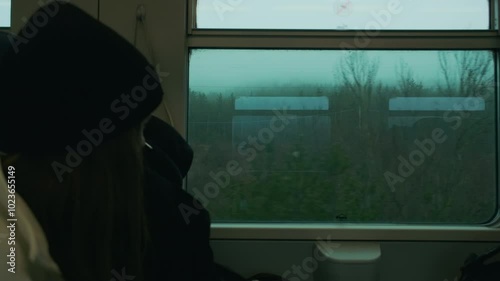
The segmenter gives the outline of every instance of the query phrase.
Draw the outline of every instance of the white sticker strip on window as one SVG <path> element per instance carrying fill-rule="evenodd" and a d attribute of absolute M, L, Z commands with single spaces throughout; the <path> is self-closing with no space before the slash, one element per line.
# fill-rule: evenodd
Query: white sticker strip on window
<path fill-rule="evenodd" d="M 459 111 L 463 110 L 468 111 L 485 111 L 485 102 L 483 98 L 475 97 L 399 97 L 389 99 L 389 110 L 392 111 Z"/>
<path fill-rule="evenodd" d="M 235 110 L 272 110 L 276 109 L 299 110 L 329 110 L 329 103 L 328 98 L 323 96 L 324 97 L 242 97 L 236 98 L 235 103 Z"/>

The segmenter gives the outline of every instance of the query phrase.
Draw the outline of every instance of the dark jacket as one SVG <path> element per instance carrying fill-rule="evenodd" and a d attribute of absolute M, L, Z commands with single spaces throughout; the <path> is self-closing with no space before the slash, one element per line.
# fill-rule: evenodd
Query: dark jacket
<path fill-rule="evenodd" d="M 147 142 L 152 148 L 145 148 L 145 172 L 146 186 L 145 194 L 146 214 L 149 226 L 151 242 L 147 252 L 145 271 L 149 280 L 202 281 L 211 281 L 218 280 L 212 251 L 209 244 L 210 232 L 210 220 L 209 213 L 204 209 L 197 209 L 199 213 L 190 216 L 187 223 L 178 207 L 182 205 L 195 209 L 194 198 L 182 189 L 182 183 L 192 163 L 193 153 L 186 141 L 170 126 L 154 116 L 146 126 L 144 134 Z"/>
<path fill-rule="evenodd" d="M 1 59 L 4 53 L 7 52 L 8 48 L 9 48 L 11 43 L 10 42 L 8 37 L 9 35 L 10 34 L 2 31 L 0 31 L 0 59 Z"/>

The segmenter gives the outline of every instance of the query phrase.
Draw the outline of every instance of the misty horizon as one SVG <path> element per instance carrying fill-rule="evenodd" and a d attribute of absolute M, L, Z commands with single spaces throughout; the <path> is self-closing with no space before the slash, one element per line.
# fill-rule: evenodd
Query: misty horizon
<path fill-rule="evenodd" d="M 317 88 L 332 88 L 342 85 L 342 64 L 347 58 L 349 51 L 335 50 L 217 50 L 197 49 L 192 51 L 189 64 L 190 76 L 189 90 L 209 94 L 214 93 L 242 95 L 247 95 L 252 92 L 273 91 L 277 89 L 295 91 L 309 87 L 313 90 Z M 378 64 L 378 69 L 374 82 L 389 86 L 396 86 L 401 71 L 402 63 L 406 65 L 405 71 L 409 71 L 411 75 L 417 82 L 421 82 L 424 88 L 433 89 L 445 82 L 440 64 L 439 53 L 444 53 L 450 62 L 449 67 L 451 72 L 456 70 L 457 66 L 453 56 L 465 54 L 461 51 L 352 51 L 366 54 L 366 62 Z M 494 71 L 491 51 L 474 51 L 467 54 L 478 56 L 487 56 L 491 63 L 488 71 Z"/>

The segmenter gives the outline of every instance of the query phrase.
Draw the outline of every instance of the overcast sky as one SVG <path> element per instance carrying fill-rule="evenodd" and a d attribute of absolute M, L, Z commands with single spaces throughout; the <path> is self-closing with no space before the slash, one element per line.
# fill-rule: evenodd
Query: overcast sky
<path fill-rule="evenodd" d="M 268 28 L 301 29 L 364 29 L 367 24 L 375 20 L 374 14 L 383 14 L 390 13 L 390 20 L 380 20 L 380 26 L 387 29 L 488 29 L 488 0 L 198 0 L 198 27 L 203 28 Z M 388 4 L 394 1 L 396 9 L 389 9 Z"/>
<path fill-rule="evenodd" d="M 216 50 L 196 50 L 191 54 L 190 73 L 190 88 L 197 91 L 210 92 L 228 92 L 239 91 L 244 92 L 255 91 L 262 88 L 291 87 L 297 87 L 305 84 L 312 85 L 330 86 L 339 85 L 340 81 L 340 65 L 342 58 L 346 55 L 343 51 L 333 50 Z M 388 85 L 395 84 L 397 77 L 397 69 L 403 61 L 414 71 L 414 78 L 423 83 L 424 87 L 435 87 L 438 83 L 442 83 L 438 55 L 438 51 L 367 51 L 367 59 L 373 61 L 378 61 L 379 67 L 377 81 Z"/>
<path fill-rule="evenodd" d="M 390 12 L 387 6 L 391 0 L 215 0 L 198 0 L 198 28 L 228 28 L 339 29 L 363 29 L 369 24 L 375 23 L 386 29 L 489 29 L 489 9 L 487 0 L 400 0 L 399 13 L 392 13 L 389 21 L 384 18 L 379 19 L 373 14 L 386 14 Z M 199 90 L 207 92 L 239 89 L 243 91 L 253 87 L 297 86 L 305 83 L 312 84 L 333 85 L 339 81 L 339 64 L 344 54 L 340 51 L 289 51 L 263 50 L 259 51 L 237 50 L 204 50 L 192 52 L 190 68 L 190 87 L 194 90 Z M 402 61 L 406 62 L 413 70 L 416 78 L 429 87 L 436 85 L 440 76 L 438 53 L 434 51 L 405 51 L 391 52 L 371 51 L 368 56 L 381 62 L 377 80 L 389 84 L 396 81 L 396 67 Z"/>

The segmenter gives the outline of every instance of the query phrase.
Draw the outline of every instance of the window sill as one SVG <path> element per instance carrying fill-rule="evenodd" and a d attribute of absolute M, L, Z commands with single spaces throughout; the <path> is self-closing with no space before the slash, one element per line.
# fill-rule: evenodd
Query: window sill
<path fill-rule="evenodd" d="M 300 224 L 294 223 L 290 224 L 286 223 L 281 224 L 271 223 L 267 224 L 233 223 L 214 223 L 212 226 L 212 233 L 211 238 L 217 240 L 314 240 L 321 239 L 363 241 L 482 241 L 487 242 L 496 241 L 500 241 L 500 227 L 486 226 L 443 226 L 421 225 L 374 225 L 345 223 L 341 224 Z"/>

